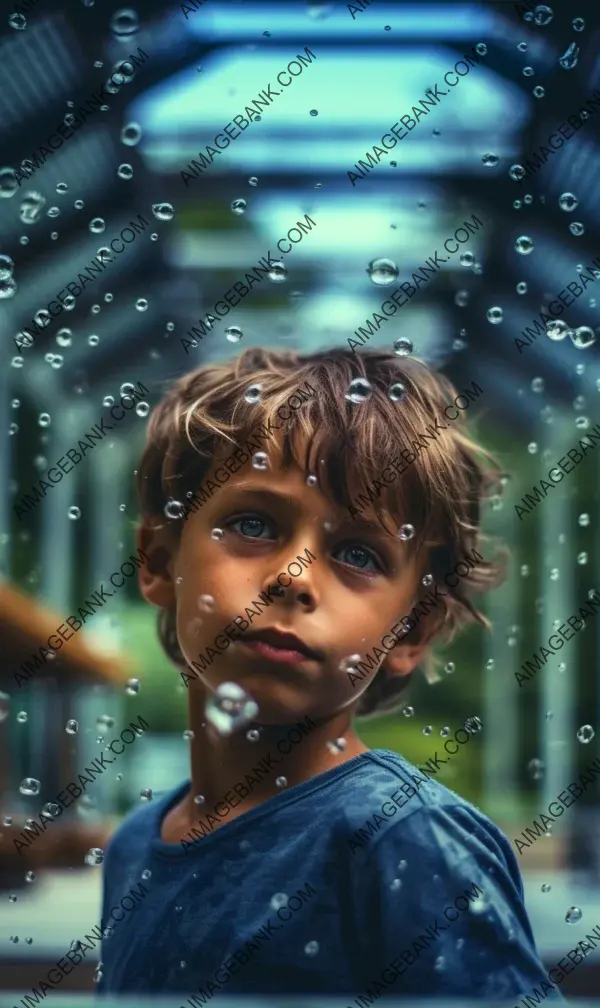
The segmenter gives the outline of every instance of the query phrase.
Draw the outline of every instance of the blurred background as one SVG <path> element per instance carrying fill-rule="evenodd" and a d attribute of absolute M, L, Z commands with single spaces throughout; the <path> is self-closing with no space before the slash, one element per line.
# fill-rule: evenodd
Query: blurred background
<path fill-rule="evenodd" d="M 173 379 L 200 363 L 224 359 L 253 344 L 306 351 L 344 344 L 390 293 L 476 213 L 484 225 L 368 344 L 388 347 L 401 336 L 414 342 L 414 353 L 445 372 L 461 390 L 476 381 L 484 393 L 468 414 L 486 444 L 498 453 L 510 477 L 485 514 L 485 530 L 511 547 L 510 578 L 483 604 L 494 631 L 469 630 L 445 651 L 439 681 L 417 680 L 406 713 L 361 723 L 365 744 L 398 750 L 416 763 L 425 762 L 468 717 L 480 717 L 483 727 L 440 773 L 441 781 L 483 809 L 513 840 L 598 756 L 600 644 L 595 618 L 521 688 L 514 675 L 600 584 L 597 509 L 600 455 L 594 451 L 522 521 L 513 506 L 598 420 L 600 272 L 564 316 L 573 334 L 540 335 L 520 353 L 513 340 L 600 254 L 600 114 L 585 111 L 578 131 L 521 185 L 512 175 L 600 86 L 600 11 L 595 0 L 552 0 L 551 4 L 372 1 L 371 6 L 308 2 L 218 2 L 173 6 L 152 0 L 126 7 L 109 0 L 28 1 L 3 8 L 0 43 L 0 255 L 0 313 L 0 644 L 3 656 L 0 674 L 0 980 L 4 991 L 23 992 L 100 919 L 101 866 L 89 863 L 145 788 L 160 792 L 188 774 L 184 688 L 157 643 L 154 610 L 142 603 L 132 575 L 54 658 L 18 684 L 14 676 L 56 629 L 136 553 L 134 475 L 149 413 Z M 597 783 L 519 858 L 538 947 L 549 967 L 600 921 L 600 809 Z M 142 716 L 151 726 L 21 858 L 12 840 L 126 725 Z M 382 162 L 352 186 L 346 174 L 444 73 L 482 42 L 486 55 Z M 316 58 L 206 170 L 185 184 L 180 172 L 307 46 Z M 307 213 L 317 223 L 276 270 L 192 348 L 189 331 L 269 251 Z M 17 516 L 15 505 L 120 399 L 126 382 L 138 389 L 135 408 L 37 505 Z M 48 304 L 139 214 L 148 222 L 56 319 L 47 314 Z M 105 104 L 37 168 L 34 152 L 115 73 Z M 600 993 L 600 952 L 594 952 L 562 985 L 566 994 L 591 997 Z M 62 996 L 93 987 L 94 955 L 62 982 Z M 37 318 L 35 341 L 18 349 L 23 330 Z M 583 911 L 576 927 L 564 920 L 572 905 Z"/>

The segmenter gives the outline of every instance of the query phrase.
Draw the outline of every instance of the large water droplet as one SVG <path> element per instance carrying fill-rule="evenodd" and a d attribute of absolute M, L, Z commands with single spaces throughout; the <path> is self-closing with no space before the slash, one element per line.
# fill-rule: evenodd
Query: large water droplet
<path fill-rule="evenodd" d="M 495 306 L 487 309 L 486 316 L 488 321 L 493 324 L 500 324 L 503 320 L 503 310 L 500 306 Z"/>
<path fill-rule="evenodd" d="M 560 341 L 565 339 L 569 332 L 569 326 L 562 320 L 554 320 L 549 322 L 546 329 L 546 334 L 551 341 Z"/>
<path fill-rule="evenodd" d="M 372 282 L 376 285 L 383 286 L 391 284 L 395 282 L 399 275 L 399 270 L 397 266 L 391 259 L 385 258 L 379 258 L 370 262 L 367 272 Z"/>
<path fill-rule="evenodd" d="M 175 211 L 171 203 L 163 203 L 152 204 L 152 212 L 157 219 L 164 221 L 169 221 L 173 219 Z"/>
<path fill-rule="evenodd" d="M 106 224 L 103 218 L 97 217 L 91 220 L 88 225 L 89 229 L 92 233 L 101 233 L 105 230 Z"/>
<path fill-rule="evenodd" d="M 515 248 L 517 252 L 523 255 L 527 255 L 531 253 L 534 248 L 534 244 L 531 238 L 527 236 L 521 236 L 516 240 L 515 244 Z"/>
<path fill-rule="evenodd" d="M 593 329 L 588 326 L 582 326 L 574 330 L 569 330 L 569 335 L 574 346 L 578 349 L 586 349 L 594 344 L 596 340 L 596 336 Z"/>
<path fill-rule="evenodd" d="M 256 718 L 259 712 L 258 706 L 251 696 L 242 689 L 237 683 L 228 682 L 219 685 L 213 694 L 208 697 L 206 704 L 206 718 L 220 735 L 227 736 L 243 727 Z"/>
<path fill-rule="evenodd" d="M 132 122 L 122 127 L 120 135 L 120 139 L 123 144 L 129 146 L 134 146 L 138 144 L 142 136 L 142 128 L 140 124 L 136 122 Z"/>
<path fill-rule="evenodd" d="M 578 198 L 573 193 L 565 192 L 559 197 L 559 206 L 563 211 L 572 212 L 579 204 Z"/>
<path fill-rule="evenodd" d="M 573 924 L 577 923 L 581 920 L 582 916 L 582 911 L 578 907 L 572 906 L 567 912 L 565 917 L 565 921 L 569 924 Z"/>
<path fill-rule="evenodd" d="M 118 37 L 124 39 L 136 33 L 139 27 L 139 18 L 137 12 L 129 8 L 125 8 L 114 12 L 110 20 L 109 25 L 112 32 Z"/>
<path fill-rule="evenodd" d="M 554 17 L 554 11 L 548 6 L 543 4 L 536 6 L 534 13 L 533 11 L 535 24 L 540 26 L 544 26 L 550 23 Z"/>
<path fill-rule="evenodd" d="M 104 859 L 104 851 L 100 848 L 90 848 L 86 854 L 84 860 L 87 865 L 92 866 L 102 864 Z"/>
<path fill-rule="evenodd" d="M 25 777 L 19 787 L 20 793 L 24 795 L 37 795 L 40 791 L 41 785 L 39 780 L 33 778 Z"/>
<path fill-rule="evenodd" d="M 79 729 L 79 725 L 78 721 L 73 719 L 69 719 L 66 724 L 65 729 L 66 733 L 72 735 L 77 734 Z"/>
<path fill-rule="evenodd" d="M 585 232 L 585 227 L 583 223 L 574 221 L 569 224 L 569 231 L 575 236 L 582 236 Z"/>
<path fill-rule="evenodd" d="M 0 299 L 7 299 L 13 297 L 17 290 L 17 284 L 13 277 L 10 276 L 0 281 Z"/>
<path fill-rule="evenodd" d="M 574 42 L 572 41 L 564 53 L 559 59 L 559 64 L 566 70 L 571 70 L 576 66 L 579 58 L 580 51 L 579 46 Z"/>
<path fill-rule="evenodd" d="M 237 343 L 241 341 L 243 337 L 243 331 L 237 326 L 230 326 L 225 329 L 225 336 L 228 341 L 233 343 Z"/>
<path fill-rule="evenodd" d="M 579 742 L 585 744 L 589 743 L 595 736 L 595 731 L 591 725 L 584 725 L 578 729 L 577 733 L 577 737 Z"/>
<path fill-rule="evenodd" d="M 347 400 L 355 404 L 360 404 L 368 400 L 372 394 L 373 390 L 371 384 L 367 379 L 358 377 L 352 380 L 345 395 Z"/>
<path fill-rule="evenodd" d="M 272 261 L 270 264 L 270 268 L 267 274 L 269 280 L 274 283 L 281 283 L 287 280 L 288 273 L 282 261 Z"/>
<path fill-rule="evenodd" d="M 499 160 L 498 155 L 491 153 L 487 153 L 482 156 L 482 162 L 484 166 L 490 168 L 494 167 L 498 164 Z"/>
<path fill-rule="evenodd" d="M 244 398 L 247 403 L 254 405 L 261 401 L 262 385 L 258 383 L 256 383 L 249 386 L 244 394 Z"/>
<path fill-rule="evenodd" d="M 413 524 L 403 524 L 399 530 L 399 539 L 402 541 L 407 541 L 413 538 L 415 534 L 415 530 Z"/>
<path fill-rule="evenodd" d="M 231 211 L 237 215 L 241 215 L 245 213 L 247 208 L 246 200 L 239 198 L 231 202 Z"/>
<path fill-rule="evenodd" d="M 9 167 L 0 168 L 0 197 L 5 198 L 11 198 L 17 190 L 18 186 L 18 181 L 14 169 Z"/>

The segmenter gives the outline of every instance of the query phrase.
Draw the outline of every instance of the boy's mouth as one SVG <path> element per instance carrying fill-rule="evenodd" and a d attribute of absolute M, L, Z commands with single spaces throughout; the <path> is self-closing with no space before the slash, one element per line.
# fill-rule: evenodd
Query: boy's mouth
<path fill-rule="evenodd" d="M 287 663 L 296 663 L 308 660 L 319 660 L 323 657 L 321 652 L 313 650 L 294 634 L 279 629 L 271 628 L 244 634 L 243 642 L 262 657 L 266 659 Z"/>

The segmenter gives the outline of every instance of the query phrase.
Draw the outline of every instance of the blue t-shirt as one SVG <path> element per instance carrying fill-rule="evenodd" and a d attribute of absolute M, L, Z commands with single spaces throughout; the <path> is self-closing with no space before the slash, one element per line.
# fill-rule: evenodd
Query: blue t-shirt
<path fill-rule="evenodd" d="M 171 992 L 197 997 L 190 1005 L 204 1004 L 217 994 L 319 994 L 349 998 L 405 995 L 518 999 L 547 982 L 524 906 L 522 883 L 515 857 L 504 834 L 476 808 L 390 750 L 373 750 L 278 794 L 186 847 L 160 840 L 162 818 L 190 787 L 188 782 L 130 814 L 111 839 L 105 858 L 103 925 L 113 931 L 102 943 L 103 974 L 98 993 Z M 145 891 L 140 899 L 121 900 L 142 878 Z"/>

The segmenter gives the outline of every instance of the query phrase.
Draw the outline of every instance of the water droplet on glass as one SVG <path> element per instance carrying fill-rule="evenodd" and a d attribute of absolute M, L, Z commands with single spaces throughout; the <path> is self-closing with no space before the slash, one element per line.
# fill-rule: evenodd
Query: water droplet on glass
<path fill-rule="evenodd" d="M 197 605 L 199 609 L 204 612 L 212 612 L 215 607 L 215 600 L 212 595 L 208 594 L 203 594 L 198 597 Z"/>
<path fill-rule="evenodd" d="M 232 343 L 237 343 L 241 341 L 243 337 L 243 332 L 240 327 L 234 326 L 230 326 L 225 329 L 225 335 L 227 340 Z"/>
<path fill-rule="evenodd" d="M 356 666 L 361 660 L 361 654 L 353 654 L 342 659 L 338 667 L 341 672 L 355 672 Z"/>
<path fill-rule="evenodd" d="M 553 10 L 549 6 L 541 4 L 534 9 L 533 16 L 536 25 L 540 26 L 544 26 L 550 23 L 554 16 Z"/>
<path fill-rule="evenodd" d="M 117 173 L 118 177 L 124 180 L 129 180 L 133 177 L 134 173 L 133 167 L 129 163 L 124 163 L 118 166 Z"/>
<path fill-rule="evenodd" d="M 139 27 L 139 17 L 135 10 L 128 8 L 123 8 L 113 13 L 110 19 L 109 26 L 114 35 L 125 40 L 130 36 L 136 33 Z"/>
<path fill-rule="evenodd" d="M 578 198 L 572 193 L 568 192 L 564 192 L 559 198 L 558 202 L 560 207 L 563 211 L 570 212 L 574 211 L 579 204 Z"/>
<path fill-rule="evenodd" d="M 585 22 L 583 18 L 578 17 L 573 19 L 572 26 L 575 31 L 583 31 L 585 28 Z"/>
<path fill-rule="evenodd" d="M 580 743 L 587 744 L 593 739 L 595 735 L 595 731 L 591 725 L 584 725 L 578 729 L 577 734 L 577 738 Z"/>
<path fill-rule="evenodd" d="M 247 403 L 254 405 L 261 401 L 262 384 L 255 383 L 249 386 L 244 394 L 244 398 Z"/>
<path fill-rule="evenodd" d="M 279 789 L 284 788 L 286 787 L 288 782 L 286 777 L 282 775 L 283 776 L 278 776 L 275 781 L 276 787 L 281 788 Z"/>
<path fill-rule="evenodd" d="M 513 180 L 517 181 L 521 179 L 525 176 L 525 171 L 524 167 L 518 164 L 513 164 L 509 169 L 509 175 Z"/>
<path fill-rule="evenodd" d="M 582 916 L 582 910 L 572 905 L 567 912 L 565 918 L 566 923 L 571 924 L 577 923 L 581 920 Z"/>
<path fill-rule="evenodd" d="M 14 263 L 10 256 L 4 254 L 0 254 L 0 280 L 4 280 L 8 278 L 12 275 L 14 268 Z"/>
<path fill-rule="evenodd" d="M 585 228 L 582 222 L 574 222 L 569 223 L 569 231 L 575 236 L 582 236 L 585 232 Z"/>
<path fill-rule="evenodd" d="M 122 127 L 120 135 L 120 139 L 123 144 L 129 146 L 133 146 L 137 145 L 142 135 L 142 128 L 138 122 L 132 122 Z"/>
<path fill-rule="evenodd" d="M 78 520 L 81 516 L 81 511 L 79 507 L 75 506 L 70 506 L 67 513 L 70 520 Z"/>
<path fill-rule="evenodd" d="M 36 881 L 36 874 L 32 871 L 27 871 L 25 875 L 25 879 L 26 883 L 31 884 Z M 26 825 L 29 823 L 33 826 L 33 820 L 30 820 Z"/>
<path fill-rule="evenodd" d="M 522 71 L 522 74 L 526 76 L 531 76 L 535 74 L 535 72 L 534 68 L 530 66 L 525 66 Z"/>
<path fill-rule="evenodd" d="M 157 219 L 164 221 L 169 221 L 173 219 L 175 211 L 171 203 L 159 203 L 152 205 L 152 212 Z"/>
<path fill-rule="evenodd" d="M 538 85 L 533 88 L 533 95 L 537 98 L 541 98 L 545 96 L 545 89 L 542 85 Z"/>
<path fill-rule="evenodd" d="M 224 539 L 225 534 L 223 530 L 216 527 L 211 530 L 210 536 L 213 541 L 220 541 Z"/>
<path fill-rule="evenodd" d="M 256 729 L 250 729 L 246 734 L 246 739 L 251 742 L 255 742 L 259 740 L 260 736 L 260 732 Z"/>
<path fill-rule="evenodd" d="M 287 905 L 288 901 L 288 896 L 283 893 L 275 893 L 271 899 L 270 904 L 271 908 L 276 911 L 281 908 Z"/>
<path fill-rule="evenodd" d="M 17 284 L 13 277 L 10 276 L 0 281 L 0 299 L 7 299 L 13 297 L 17 290 Z"/>
<path fill-rule="evenodd" d="M 522 42 L 518 43 L 517 48 L 519 51 L 523 52 L 527 51 L 528 46 L 526 42 Z"/>
<path fill-rule="evenodd" d="M 140 790 L 140 801 L 150 801 L 153 797 L 153 793 L 152 789 L 148 788 L 144 788 Z"/>
<path fill-rule="evenodd" d="M 252 457 L 252 467 L 260 471 L 266 471 L 269 467 L 269 462 L 267 453 L 260 451 L 255 453 Z"/>
<path fill-rule="evenodd" d="M 372 386 L 368 380 L 363 378 L 355 378 L 350 383 L 348 390 L 345 394 L 345 399 L 355 404 L 360 404 L 368 400 L 372 394 Z"/>
<path fill-rule="evenodd" d="M 485 167 L 494 167 L 498 164 L 499 160 L 498 155 L 491 153 L 487 153 L 482 156 L 482 162 Z"/>
<path fill-rule="evenodd" d="M 463 267 L 467 267 L 469 268 L 473 266 L 475 262 L 475 258 L 472 252 L 466 251 L 461 254 L 460 259 L 460 263 Z"/>
<path fill-rule="evenodd" d="M 551 341 L 560 341 L 566 338 L 570 330 L 567 324 L 561 320 L 555 320 L 548 323 L 546 330 L 546 334 Z"/>
<path fill-rule="evenodd" d="M 104 860 L 104 851 L 100 848 L 90 848 L 84 858 L 85 863 L 90 866 L 102 864 Z"/>
<path fill-rule="evenodd" d="M 517 252 L 523 255 L 529 254 L 533 251 L 534 247 L 533 241 L 530 237 L 526 236 L 521 236 L 516 240 L 515 244 L 515 248 Z"/>
<path fill-rule="evenodd" d="M 18 723 L 26 723 L 28 720 L 28 716 L 27 712 L 23 711 L 19 711 L 17 715 L 17 719 L 16 717 Z"/>
<path fill-rule="evenodd" d="M 407 541 L 413 538 L 415 534 L 415 527 L 411 524 L 403 524 L 399 530 L 398 536 L 401 541 Z"/>
<path fill-rule="evenodd" d="M 241 215 L 245 213 L 247 208 L 246 200 L 239 198 L 231 202 L 231 211 L 237 215 Z"/>
<path fill-rule="evenodd" d="M 422 734 L 426 736 L 427 736 L 431 735 L 432 731 L 432 726 L 428 725 L 422 729 Z"/>
<path fill-rule="evenodd" d="M 146 311 L 148 307 L 148 303 L 147 299 L 143 298 L 138 298 L 135 304 L 136 310 L 141 312 Z"/>
<path fill-rule="evenodd" d="M 287 271 L 282 261 L 272 261 L 270 264 L 270 268 L 267 274 L 269 280 L 274 283 L 280 283 L 287 280 Z"/>
<path fill-rule="evenodd" d="M 537 758 L 533 758 L 527 765 L 527 771 L 532 780 L 538 780 L 542 778 L 545 771 L 545 765 L 543 761 Z"/>
<path fill-rule="evenodd" d="M 407 388 L 400 382 L 394 382 L 388 390 L 388 395 L 391 401 L 396 402 L 402 402 L 407 396 Z"/>
<path fill-rule="evenodd" d="M 475 49 L 476 47 L 476 52 L 480 55 L 487 55 L 488 49 L 487 50 L 487 45 L 481 42 L 476 44 Z"/>
<path fill-rule="evenodd" d="M 383 286 L 391 284 L 395 282 L 399 275 L 399 269 L 395 263 L 390 259 L 386 258 L 379 258 L 370 262 L 367 272 L 372 282 L 376 285 Z"/>
<path fill-rule="evenodd" d="M 258 706 L 251 696 L 242 689 L 237 683 L 227 682 L 219 685 L 206 701 L 206 718 L 220 735 L 226 736 L 238 730 L 254 719 L 259 712 Z"/>
<path fill-rule="evenodd" d="M 455 669 L 455 663 L 451 662 L 447 662 L 445 666 L 445 673 L 450 674 L 454 673 Z"/>
<path fill-rule="evenodd" d="M 446 968 L 446 960 L 444 956 L 440 955 L 435 959 L 434 968 L 435 972 L 444 972 Z"/>
<path fill-rule="evenodd" d="M 19 787 L 20 793 L 24 795 L 37 795 L 40 791 L 41 785 L 39 780 L 33 778 L 25 777 Z"/>
<path fill-rule="evenodd" d="M 493 324 L 500 324 L 503 320 L 503 308 L 495 306 L 488 309 L 486 315 L 489 322 Z"/>
<path fill-rule="evenodd" d="M 574 330 L 570 330 L 569 333 L 573 345 L 578 349 L 586 349 L 594 344 L 596 340 L 596 336 L 593 330 L 588 326 L 582 326 Z"/>
<path fill-rule="evenodd" d="M 564 53 L 559 59 L 559 63 L 564 70 L 571 70 L 576 66 L 579 58 L 580 51 L 579 46 L 574 42 L 572 41 Z"/>
<path fill-rule="evenodd" d="M 69 719 L 66 724 L 65 729 L 66 733 L 72 735 L 76 735 L 79 729 L 79 724 L 77 720 L 73 719 Z"/>
<path fill-rule="evenodd" d="M 14 169 L 8 167 L 0 168 L 0 198 L 11 198 L 16 193 L 18 186 L 18 181 Z"/>
<path fill-rule="evenodd" d="M 11 27 L 16 30 L 25 30 L 27 27 L 27 21 L 24 15 L 19 13 L 13 13 L 8 17 L 8 22 Z"/>

